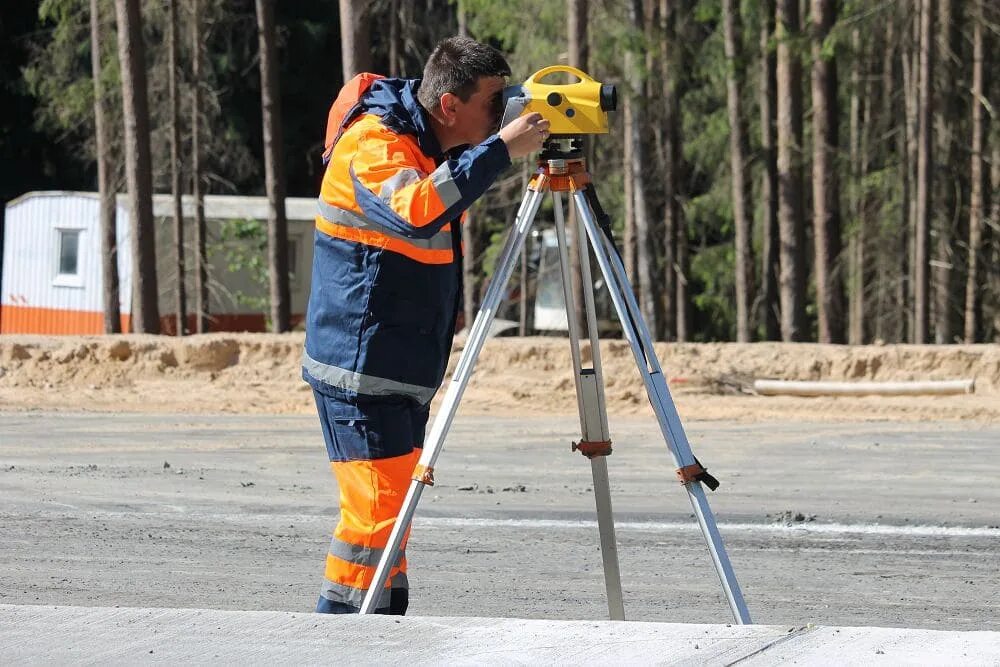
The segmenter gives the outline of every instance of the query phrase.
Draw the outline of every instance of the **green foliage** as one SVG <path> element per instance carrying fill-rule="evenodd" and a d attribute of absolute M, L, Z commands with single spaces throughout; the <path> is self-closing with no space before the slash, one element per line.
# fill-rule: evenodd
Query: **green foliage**
<path fill-rule="evenodd" d="M 462 0 L 467 13 L 470 33 L 474 38 L 492 41 L 508 55 L 513 80 L 522 80 L 545 65 L 559 63 L 559 55 L 565 51 L 565 1 L 539 3 L 522 0 L 499 2 L 492 0 Z"/>
<path fill-rule="evenodd" d="M 91 77 L 89 1 L 85 0 L 44 0 L 39 7 L 39 18 L 48 37 L 34 46 L 31 62 L 22 72 L 29 92 L 43 102 L 35 118 L 36 128 L 54 132 L 57 136 L 70 137 L 83 144 L 88 152 L 92 154 L 93 116 L 93 82 Z M 102 69 L 104 88 L 109 91 L 118 91 L 118 67 Z M 114 36 L 112 32 L 102 45 L 102 59 L 103 63 L 116 62 Z M 114 10 L 110 3 L 104 1 L 101 7 L 113 17 Z"/>
<path fill-rule="evenodd" d="M 251 283 L 257 287 L 252 293 L 238 290 L 232 294 L 237 303 L 266 314 L 270 313 L 269 300 L 267 252 L 267 221 L 244 219 L 231 219 L 223 222 L 220 235 L 220 242 L 209 254 L 222 253 L 227 261 L 227 270 L 231 273 L 242 273 L 249 277 Z"/>
<path fill-rule="evenodd" d="M 39 7 L 40 30 L 32 36 L 30 61 L 23 71 L 25 86 L 37 101 L 34 124 L 64 146 L 71 159 L 91 167 L 96 160 L 94 129 L 89 0 L 43 0 Z M 203 105 L 201 114 L 203 167 L 214 190 L 252 192 L 257 187 L 255 178 L 261 171 L 247 148 L 260 133 L 258 124 L 245 123 L 242 114 L 222 109 L 239 96 L 235 91 L 247 85 L 244 77 L 234 80 L 233 72 L 255 68 L 256 33 L 247 31 L 252 14 L 230 15 L 232 0 L 202 0 L 202 30 L 206 48 L 206 62 L 203 67 Z M 167 12 L 165 2 L 142 2 L 142 13 L 151 131 L 154 187 L 160 192 L 170 190 L 169 142 L 170 106 L 167 102 L 168 79 L 166 37 Z M 111 160 L 120 175 L 123 163 L 121 92 L 114 1 L 99 0 L 102 81 Z M 186 1 L 179 3 L 178 74 L 182 159 L 188 163 L 191 88 L 190 69 L 192 15 Z M 259 112 L 259 95 L 251 105 L 239 100 L 234 106 Z M 250 37 L 255 50 L 247 49 Z"/>
<path fill-rule="evenodd" d="M 732 340 L 735 336 L 735 321 L 734 312 L 735 294 L 734 275 L 731 268 L 734 261 L 734 250 L 732 244 L 721 244 L 702 249 L 693 256 L 691 264 L 691 276 L 696 288 L 692 290 L 694 305 L 699 314 L 698 320 L 699 326 L 694 328 L 694 341 Z"/>
<path fill-rule="evenodd" d="M 861 202 L 870 275 L 865 290 L 875 299 L 888 332 L 909 306 L 891 301 L 906 293 L 905 236 L 906 202 L 902 176 L 910 166 L 898 135 L 906 130 L 900 57 L 913 56 L 912 19 L 904 4 L 889 1 L 841 0 L 837 22 L 818 53 L 836 62 L 839 74 L 840 151 L 833 157 L 840 182 L 844 243 L 863 227 L 852 202 Z M 700 339 L 727 339 L 735 332 L 733 225 L 726 80 L 730 64 L 724 56 L 720 0 L 674 1 L 676 37 L 667 48 L 673 88 L 680 99 L 682 158 L 678 167 L 678 194 L 691 261 L 689 284 L 694 310 L 693 334 Z M 32 182 L 84 188 L 93 174 L 93 119 L 88 0 L 39 0 L 36 27 L 5 36 L 8 53 L 30 46 L 31 57 L 21 77 L 0 57 L 5 92 L 34 95 L 34 107 L 0 108 L 0 151 L 42 131 L 46 146 L 9 152 L 14 163 L 36 154 L 47 175 Z M 205 49 L 203 125 L 209 192 L 263 193 L 256 23 L 253 0 L 203 0 Z M 334 0 L 276 4 L 289 195 L 313 197 L 322 169 L 318 157 L 327 106 L 341 83 L 338 3 Z M 661 27 L 658 20 L 644 29 L 630 26 L 623 2 L 589 2 L 589 74 L 618 86 L 623 97 L 631 85 L 641 86 L 638 116 L 646 149 L 647 203 L 654 237 L 662 240 L 664 207 L 661 146 L 664 117 L 661 88 Z M 508 55 L 515 83 L 546 65 L 566 62 L 566 2 L 462 0 L 472 37 L 496 45 Z M 955 76 L 939 77 L 940 100 L 960 100 L 958 114 L 947 121 L 958 143 L 953 165 L 938 153 L 935 178 L 947 179 L 958 204 L 949 220 L 958 220 L 952 259 L 956 276 L 962 279 L 968 198 L 969 82 L 972 14 L 956 6 L 956 27 L 963 35 L 958 51 L 943 67 Z M 387 71 L 388 8 L 396 3 L 405 19 L 401 27 L 403 75 L 416 76 L 433 45 L 456 29 L 455 1 L 375 2 L 369 8 L 374 71 Z M 755 250 L 759 258 L 761 235 L 759 94 L 761 2 L 746 0 L 736 3 L 740 14 L 744 79 L 739 82 L 750 147 L 747 166 L 752 174 Z M 167 187 L 165 1 L 142 2 L 149 78 L 156 185 L 162 192 Z M 470 259 L 482 279 L 490 275 L 523 193 L 518 164 L 478 203 L 475 214 L 481 256 Z M 593 138 L 592 170 L 603 203 L 620 235 L 624 224 L 623 113 L 610 114 L 611 133 Z M 261 222 L 229 221 L 223 246 L 231 269 L 254 275 L 254 284 L 266 288 L 265 235 Z M 120 155 L 120 90 L 113 2 L 101 0 L 102 73 L 114 155 Z M 802 62 L 806 160 L 811 142 L 809 74 L 813 47 L 807 13 L 792 36 L 780 25 L 768 41 L 771 50 L 786 39 Z M 850 100 L 871 88 L 867 126 L 868 170 L 856 180 L 849 157 Z M 182 155 L 188 160 L 190 101 L 190 4 L 181 1 Z M 997 11 L 987 2 L 986 115 L 995 117 L 998 87 L 989 77 L 996 64 Z M 982 258 L 991 273 L 983 285 L 996 285 L 997 232 L 989 231 Z M 882 68 L 886 52 L 895 59 L 891 100 L 882 99 Z M 243 294 L 241 303 L 265 309 L 267 299 Z M 850 74 L 855 63 L 861 65 L 861 90 L 854 90 Z M 639 73 L 626 82 L 624 59 L 629 54 Z M 807 163 L 803 181 L 808 224 L 810 183 Z M 946 216 L 937 193 L 935 233 Z M 551 224 L 550 202 L 545 201 L 538 223 Z M 989 304 L 983 319 L 990 322 L 999 307 Z M 855 28 L 862 36 L 859 50 L 850 43 Z M 755 282 L 759 288 L 759 259 L 755 260 Z"/>
<path fill-rule="evenodd" d="M 686 201 L 682 210 L 688 239 L 692 242 L 690 287 L 694 308 L 695 325 L 692 330 L 695 340 L 714 340 L 732 338 L 736 320 L 733 271 L 734 252 L 732 243 L 733 221 L 729 141 L 730 130 L 726 97 L 726 78 L 729 65 L 725 57 L 721 20 L 721 4 L 716 1 L 699 3 L 687 30 L 697 37 L 688 41 L 689 51 L 683 59 L 689 65 L 681 93 L 683 159 L 689 171 Z"/>

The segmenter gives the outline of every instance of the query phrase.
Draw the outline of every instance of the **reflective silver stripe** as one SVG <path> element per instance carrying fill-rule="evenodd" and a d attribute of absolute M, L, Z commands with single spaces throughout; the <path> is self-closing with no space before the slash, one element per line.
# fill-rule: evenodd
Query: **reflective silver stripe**
<path fill-rule="evenodd" d="M 435 186 L 445 208 L 449 208 L 461 200 L 461 193 L 457 185 L 454 181 L 449 167 L 447 161 L 438 167 L 430 176 L 431 181 Z"/>
<path fill-rule="evenodd" d="M 379 196 L 382 201 L 389 202 L 394 192 L 407 186 L 417 182 L 422 178 L 422 174 L 416 170 L 412 169 L 403 169 L 382 183 Z"/>
<path fill-rule="evenodd" d="M 373 376 L 366 375 L 316 361 L 303 351 L 302 366 L 311 376 L 333 386 L 360 394 L 384 396 L 389 395 L 401 395 L 410 397 L 418 401 L 422 405 L 430 402 L 436 392 L 436 388 L 426 387 Z"/>
<path fill-rule="evenodd" d="M 407 574 L 404 572 L 399 572 L 391 578 L 391 589 L 409 589 Z"/>
<path fill-rule="evenodd" d="M 387 229 L 383 226 L 373 222 L 358 214 L 332 205 L 319 198 L 318 203 L 318 212 L 320 216 L 329 222 L 345 226 L 377 232 L 388 237 L 402 241 L 420 249 L 429 250 L 452 250 L 451 232 L 443 229 L 428 239 L 410 238 Z"/>
<path fill-rule="evenodd" d="M 331 541 L 329 553 L 339 559 L 358 565 L 373 566 L 377 566 L 382 556 L 383 549 L 379 548 L 358 546 L 345 542 L 335 537 Z M 396 567 L 405 556 L 404 551 L 399 552 L 395 565 Z"/>
<path fill-rule="evenodd" d="M 343 603 L 360 608 L 366 593 L 366 589 L 360 589 L 337 583 L 324 579 L 323 584 L 321 588 L 320 595 L 330 601 Z M 381 595 L 378 603 L 376 603 L 376 608 L 380 609 L 390 606 L 391 589 L 386 588 Z"/>

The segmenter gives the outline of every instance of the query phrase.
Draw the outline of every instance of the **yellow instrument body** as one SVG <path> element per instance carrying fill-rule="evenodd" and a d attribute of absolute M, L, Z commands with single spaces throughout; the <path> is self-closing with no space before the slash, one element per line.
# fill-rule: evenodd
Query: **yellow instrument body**
<path fill-rule="evenodd" d="M 605 86 L 577 68 L 555 65 L 538 70 L 519 86 L 512 86 L 505 90 L 505 113 L 501 125 L 505 125 L 513 119 L 522 115 L 537 112 L 550 122 L 550 135 L 603 134 L 609 132 L 606 107 L 614 108 L 614 101 L 608 102 L 606 96 L 614 94 L 612 86 Z M 558 73 L 570 74 L 579 80 L 573 83 L 545 83 L 542 79 Z M 602 93 L 602 89 L 611 89 L 611 93 Z"/>

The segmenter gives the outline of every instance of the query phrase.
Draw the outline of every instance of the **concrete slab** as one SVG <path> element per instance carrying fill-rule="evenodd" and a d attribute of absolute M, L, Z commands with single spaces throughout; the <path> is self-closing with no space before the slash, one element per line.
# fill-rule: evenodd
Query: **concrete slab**
<path fill-rule="evenodd" d="M 77 664 L 189 663 L 352 664 L 668 664 L 779 664 L 792 661 L 809 664 L 905 663 L 1000 664 L 1000 632 L 945 632 L 908 629 L 714 625 L 630 622 L 521 620 L 517 619 L 326 616 L 285 612 L 247 612 L 200 610 L 0 605 L 0 664 L 72 663 Z"/>
<path fill-rule="evenodd" d="M 774 644 L 762 652 L 752 656 L 740 665 L 783 665 L 788 664 L 838 666 L 848 664 L 920 665 L 1000 665 L 1000 632 L 976 631 L 941 631 L 893 628 L 851 627 L 813 627 L 797 633 L 787 641 Z"/>

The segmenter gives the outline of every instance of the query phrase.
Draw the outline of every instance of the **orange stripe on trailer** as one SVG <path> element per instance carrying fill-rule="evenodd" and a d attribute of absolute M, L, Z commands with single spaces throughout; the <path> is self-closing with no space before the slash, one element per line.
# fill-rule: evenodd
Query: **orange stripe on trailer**
<path fill-rule="evenodd" d="M 437 250 L 417 248 L 403 241 L 395 239 L 374 231 L 344 226 L 329 222 L 320 216 L 316 217 L 316 226 L 318 230 L 332 237 L 380 248 L 384 248 L 425 264 L 450 264 L 453 260 L 453 250 Z"/>
<path fill-rule="evenodd" d="M 33 307 L 9 304 L 3 304 L 0 308 L 0 334 L 90 335 L 104 334 L 104 317 L 103 312 Z M 209 331 L 237 331 L 260 332 L 266 331 L 266 316 L 261 313 L 227 313 L 209 315 Z M 160 319 L 160 330 L 163 335 L 176 335 L 176 316 L 163 314 Z M 131 331 L 131 319 L 129 314 L 121 314 L 120 319 L 121 331 L 126 333 Z M 189 314 L 187 320 L 188 332 L 195 331 L 195 315 Z M 304 314 L 291 315 L 291 325 L 296 327 L 304 318 Z"/>
<path fill-rule="evenodd" d="M 104 334 L 104 316 L 102 312 L 47 308 L 8 304 L 3 304 L 0 308 L 0 334 L 38 334 L 59 335 Z M 130 326 L 130 314 L 121 314 L 120 319 L 122 331 L 128 331 Z"/>

